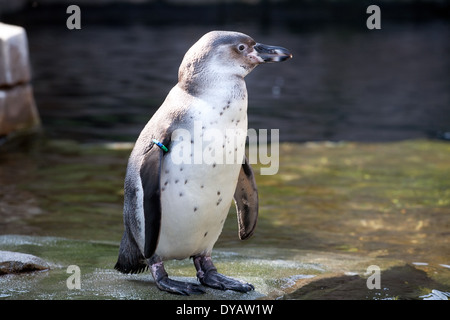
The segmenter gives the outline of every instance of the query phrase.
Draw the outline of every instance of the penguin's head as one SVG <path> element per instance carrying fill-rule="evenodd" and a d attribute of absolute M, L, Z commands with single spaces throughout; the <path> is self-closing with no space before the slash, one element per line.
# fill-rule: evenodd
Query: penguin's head
<path fill-rule="evenodd" d="M 254 41 L 251 37 L 242 33 L 226 31 L 211 31 L 200 38 L 186 53 L 179 69 L 179 81 L 189 81 L 197 77 L 206 79 L 210 76 L 214 76 L 219 77 L 220 75 L 245 77 L 249 73 L 258 65 L 263 63 L 283 61 L 292 58 L 292 54 L 286 49 L 281 47 L 265 45 Z"/>

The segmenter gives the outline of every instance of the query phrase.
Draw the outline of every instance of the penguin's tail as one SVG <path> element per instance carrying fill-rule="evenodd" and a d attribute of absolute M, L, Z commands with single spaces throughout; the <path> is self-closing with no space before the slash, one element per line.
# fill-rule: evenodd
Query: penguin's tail
<path fill-rule="evenodd" d="M 139 273 L 145 271 L 148 267 L 145 261 L 144 257 L 140 251 L 134 239 L 130 238 L 129 234 L 126 230 L 123 235 L 119 250 L 118 260 L 114 267 L 117 270 L 123 273 Z"/>

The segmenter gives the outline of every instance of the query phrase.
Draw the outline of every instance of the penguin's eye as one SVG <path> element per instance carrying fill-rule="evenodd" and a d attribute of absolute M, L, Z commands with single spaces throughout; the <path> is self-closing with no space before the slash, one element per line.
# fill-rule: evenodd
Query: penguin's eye
<path fill-rule="evenodd" d="M 244 44 L 240 44 L 239 46 L 238 44 L 238 50 L 242 52 L 243 51 L 245 50 L 246 46 Z"/>

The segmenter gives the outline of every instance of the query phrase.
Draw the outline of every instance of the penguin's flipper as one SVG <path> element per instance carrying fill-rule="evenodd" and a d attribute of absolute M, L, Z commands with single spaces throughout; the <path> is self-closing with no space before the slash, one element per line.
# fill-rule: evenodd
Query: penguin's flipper
<path fill-rule="evenodd" d="M 239 238 L 242 240 L 249 238 L 253 233 L 256 226 L 258 215 L 258 192 L 253 171 L 246 157 L 244 162 L 241 167 L 236 188 L 234 195 L 234 199 L 236 206 L 239 230 Z"/>
<path fill-rule="evenodd" d="M 144 199 L 143 200 L 143 204 L 145 223 L 145 239 L 144 254 L 145 258 L 149 258 L 154 254 L 158 242 L 161 220 L 160 180 L 161 174 L 162 161 L 165 151 L 155 143 L 152 143 L 146 151 L 142 163 L 140 170 L 140 176 L 142 183 Z M 164 139 L 163 144 L 161 145 L 167 144 L 169 139 Z"/>

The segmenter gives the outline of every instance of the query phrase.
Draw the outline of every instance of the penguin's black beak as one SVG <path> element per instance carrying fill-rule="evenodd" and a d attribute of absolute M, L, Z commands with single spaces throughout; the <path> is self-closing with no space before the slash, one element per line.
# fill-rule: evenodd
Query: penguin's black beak
<path fill-rule="evenodd" d="M 262 59 L 264 61 L 260 61 L 265 63 L 270 62 L 280 62 L 292 58 L 292 54 L 285 48 L 277 46 L 272 46 L 259 43 L 254 44 L 254 49 L 257 53 L 258 57 Z"/>

